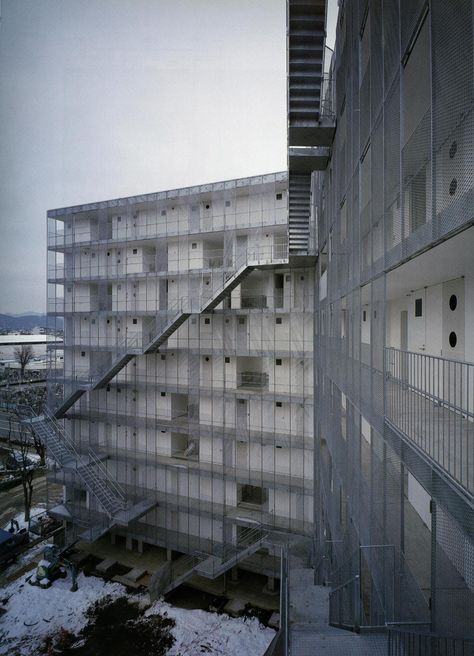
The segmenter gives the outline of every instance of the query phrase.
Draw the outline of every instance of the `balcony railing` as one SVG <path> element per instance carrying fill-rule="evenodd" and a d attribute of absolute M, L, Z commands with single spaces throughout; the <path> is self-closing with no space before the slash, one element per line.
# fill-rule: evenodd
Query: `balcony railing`
<path fill-rule="evenodd" d="M 392 348 L 385 348 L 385 413 L 387 420 L 404 434 L 451 476 L 454 480 L 471 493 L 474 491 L 474 364 Z"/>
<path fill-rule="evenodd" d="M 263 372 L 241 372 L 238 377 L 238 387 L 243 388 L 252 388 L 263 389 L 268 387 L 269 377 L 267 373 Z"/>

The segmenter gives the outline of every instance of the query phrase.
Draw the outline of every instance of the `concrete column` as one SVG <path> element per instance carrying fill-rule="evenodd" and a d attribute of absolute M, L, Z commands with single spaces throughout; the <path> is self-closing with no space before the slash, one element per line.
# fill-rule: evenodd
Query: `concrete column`
<path fill-rule="evenodd" d="M 142 554 L 143 552 L 143 541 L 141 540 L 137 540 L 137 549 L 139 554 Z"/>
<path fill-rule="evenodd" d="M 263 591 L 265 594 L 274 595 L 278 594 L 278 592 L 275 587 L 275 578 L 270 576 L 268 576 L 266 585 L 264 587 Z"/>
<path fill-rule="evenodd" d="M 126 550 L 131 551 L 133 550 L 133 540 L 130 536 L 126 536 Z"/>

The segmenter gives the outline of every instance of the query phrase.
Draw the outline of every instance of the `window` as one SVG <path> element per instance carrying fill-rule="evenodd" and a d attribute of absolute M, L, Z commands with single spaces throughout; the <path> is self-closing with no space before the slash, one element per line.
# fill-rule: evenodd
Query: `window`
<path fill-rule="evenodd" d="M 421 317 L 422 315 L 422 300 L 421 298 L 415 300 L 415 317 Z"/>
<path fill-rule="evenodd" d="M 117 393 L 121 393 L 121 388 L 117 388 Z"/>
<path fill-rule="evenodd" d="M 228 200 L 225 201 L 225 206 L 228 207 L 232 206 L 231 205 L 231 202 Z"/>
<path fill-rule="evenodd" d="M 282 406 L 282 402 L 278 401 L 275 403 L 276 407 L 281 408 Z"/>
<path fill-rule="evenodd" d="M 363 322 L 366 322 L 366 310 L 363 310 L 362 317 Z"/>
<path fill-rule="evenodd" d="M 257 505 L 261 505 L 264 503 L 265 497 L 263 488 L 255 486 L 249 485 L 242 485 L 240 492 L 240 499 L 242 503 L 247 503 Z"/>
<path fill-rule="evenodd" d="M 281 366 L 282 364 L 282 359 L 278 358 L 275 362 L 277 366 Z"/>
<path fill-rule="evenodd" d="M 286 282 L 290 282 L 291 280 L 291 274 L 286 274 L 285 279 Z"/>
<path fill-rule="evenodd" d="M 135 326 L 137 324 L 137 320 L 135 317 L 132 321 Z"/>
<path fill-rule="evenodd" d="M 209 356 L 205 356 L 205 361 L 208 362 L 209 362 L 210 359 Z"/>
<path fill-rule="evenodd" d="M 166 397 L 166 392 L 161 391 L 163 392 L 161 392 L 161 397 Z"/>
<path fill-rule="evenodd" d="M 110 254 L 110 251 L 107 251 L 107 255 L 109 258 Z"/>
<path fill-rule="evenodd" d="M 205 208 L 206 210 L 210 209 L 210 204 L 208 203 L 205 204 Z"/>
<path fill-rule="evenodd" d="M 161 359 L 162 361 L 166 360 L 166 356 L 165 354 L 161 354 Z"/>
<path fill-rule="evenodd" d="M 108 324 L 110 324 L 110 319 L 107 319 L 106 322 Z"/>
<path fill-rule="evenodd" d="M 191 247 L 193 250 L 197 249 L 197 243 L 193 243 L 192 242 Z"/>
<path fill-rule="evenodd" d="M 161 216 L 166 216 L 166 210 L 164 209 L 162 210 L 161 211 Z"/>
<path fill-rule="evenodd" d="M 276 196 L 276 200 L 282 200 L 283 196 L 282 193 L 277 193 Z"/>
<path fill-rule="evenodd" d="M 245 317 L 239 317 L 238 323 L 241 325 L 245 325 Z"/>
<path fill-rule="evenodd" d="M 210 324 L 210 318 L 205 318 L 204 321 L 205 324 L 208 325 Z"/>
<path fill-rule="evenodd" d="M 246 402 L 246 400 L 244 399 L 239 398 L 238 401 L 239 404 L 245 404 Z"/>
<path fill-rule="evenodd" d="M 277 317 L 275 320 L 275 322 L 277 325 L 281 325 L 282 323 L 282 319 L 281 317 Z"/>
<path fill-rule="evenodd" d="M 85 355 L 85 351 L 81 351 L 81 357 L 85 357 L 86 353 Z"/>
<path fill-rule="evenodd" d="M 91 258 L 95 258 L 96 257 L 96 253 L 94 252 L 91 253 Z"/>
<path fill-rule="evenodd" d="M 91 321 L 92 324 L 95 324 L 96 322 L 95 318 L 94 320 L 93 318 Z"/>
<path fill-rule="evenodd" d="M 138 252 L 136 248 L 134 248 L 132 252 L 133 255 L 134 253 L 134 255 L 138 253 L 136 252 Z"/>
<path fill-rule="evenodd" d="M 118 216 L 117 218 L 117 222 L 121 222 L 122 218 L 121 220 L 121 216 Z"/>
<path fill-rule="evenodd" d="M 225 363 L 228 364 L 230 363 L 230 357 L 225 357 Z"/>

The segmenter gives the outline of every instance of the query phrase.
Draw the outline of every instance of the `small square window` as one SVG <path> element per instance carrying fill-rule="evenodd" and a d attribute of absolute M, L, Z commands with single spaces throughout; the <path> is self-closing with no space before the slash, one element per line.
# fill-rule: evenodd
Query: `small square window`
<path fill-rule="evenodd" d="M 96 253 L 94 252 L 91 253 L 91 258 L 95 258 L 96 257 Z"/>
<path fill-rule="evenodd" d="M 238 322 L 240 325 L 244 325 L 245 323 L 245 317 L 239 317 Z"/>
<path fill-rule="evenodd" d="M 193 243 L 192 242 L 191 247 L 193 250 L 197 249 L 197 243 Z"/>
<path fill-rule="evenodd" d="M 282 364 L 282 359 L 278 359 L 280 358 L 276 359 L 276 364 L 277 366 L 281 366 Z"/>
<path fill-rule="evenodd" d="M 281 325 L 282 323 L 282 319 L 281 317 L 277 317 L 275 321 L 276 324 Z"/>
<path fill-rule="evenodd" d="M 121 222 L 122 219 L 121 216 L 118 216 L 117 219 L 118 222 Z"/>
<path fill-rule="evenodd" d="M 277 407 L 281 408 L 282 406 L 282 402 L 278 401 L 275 403 L 276 407 Z"/>
<path fill-rule="evenodd" d="M 204 358 L 206 362 L 209 362 L 210 359 L 209 356 L 205 356 L 205 358 Z"/>
<path fill-rule="evenodd" d="M 225 357 L 225 362 L 226 364 L 230 363 L 230 357 Z"/>
<path fill-rule="evenodd" d="M 110 392 L 110 385 L 107 385 L 106 390 L 108 392 Z"/>
<path fill-rule="evenodd" d="M 161 216 L 166 216 L 166 210 L 164 209 L 162 210 L 161 211 Z"/>
<path fill-rule="evenodd" d="M 238 403 L 241 404 L 245 404 L 246 402 L 246 400 L 244 399 L 238 399 Z"/>
<path fill-rule="evenodd" d="M 72 287 L 70 286 L 68 286 L 67 289 L 68 292 L 72 292 Z"/>
<path fill-rule="evenodd" d="M 137 252 L 138 252 L 136 248 L 134 248 L 132 252 L 132 254 L 137 254 Z"/>
<path fill-rule="evenodd" d="M 81 351 L 81 357 L 85 357 L 86 354 L 85 351 Z"/>
<path fill-rule="evenodd" d="M 304 279 L 304 276 L 300 276 L 300 281 L 304 281 L 305 277 Z"/>
<path fill-rule="evenodd" d="M 110 319 L 107 319 L 106 322 L 108 324 L 110 324 Z"/>
<path fill-rule="evenodd" d="M 161 354 L 161 359 L 162 361 L 166 360 L 166 356 L 165 354 Z"/>
<path fill-rule="evenodd" d="M 205 324 L 208 325 L 210 324 L 210 318 L 205 318 L 204 321 Z"/>
<path fill-rule="evenodd" d="M 95 318 L 94 320 L 93 318 L 91 321 L 92 324 L 95 324 L 96 322 Z"/>
<path fill-rule="evenodd" d="M 282 200 L 283 195 L 281 194 L 283 193 L 277 193 L 276 196 L 276 200 Z"/>
<path fill-rule="evenodd" d="M 134 325 L 137 325 L 137 320 L 135 317 L 132 321 Z"/>
<path fill-rule="evenodd" d="M 166 397 L 166 392 L 161 391 L 163 392 L 161 392 L 161 397 Z"/>
<path fill-rule="evenodd" d="M 421 317 L 422 315 L 422 300 L 421 298 L 415 300 L 415 317 Z"/>
<path fill-rule="evenodd" d="M 117 393 L 121 393 L 121 388 L 117 388 Z"/>
<path fill-rule="evenodd" d="M 225 206 L 228 207 L 232 206 L 231 205 L 231 202 L 228 200 L 225 201 Z"/>
<path fill-rule="evenodd" d="M 287 274 L 285 277 L 285 281 L 288 282 L 292 281 L 291 280 L 291 274 Z"/>
<path fill-rule="evenodd" d="M 117 259 L 117 263 L 121 263 L 121 259 Z"/>
<path fill-rule="evenodd" d="M 110 254 L 110 251 L 107 251 L 107 255 L 109 258 Z"/>
<path fill-rule="evenodd" d="M 208 210 L 210 209 L 210 203 L 206 203 L 205 205 L 205 209 Z"/>

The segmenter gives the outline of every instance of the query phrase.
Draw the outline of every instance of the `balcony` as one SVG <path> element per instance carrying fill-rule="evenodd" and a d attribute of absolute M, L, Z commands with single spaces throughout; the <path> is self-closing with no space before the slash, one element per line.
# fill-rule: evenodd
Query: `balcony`
<path fill-rule="evenodd" d="M 264 372 L 255 372 L 248 371 L 242 372 L 238 375 L 238 387 L 242 389 L 259 389 L 259 390 L 268 388 L 269 378 L 268 374 Z"/>
<path fill-rule="evenodd" d="M 474 490 L 474 364 L 390 348 L 385 348 L 385 419 L 407 437 L 426 455 L 448 474 L 466 491 L 472 494 Z"/>

